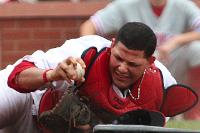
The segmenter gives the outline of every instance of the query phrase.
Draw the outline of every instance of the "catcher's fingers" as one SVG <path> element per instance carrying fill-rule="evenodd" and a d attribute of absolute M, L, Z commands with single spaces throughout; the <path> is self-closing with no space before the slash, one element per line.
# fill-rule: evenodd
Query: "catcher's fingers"
<path fill-rule="evenodd" d="M 84 82 L 85 80 L 84 76 L 85 72 L 85 66 L 86 68 L 85 64 L 81 58 L 76 58 L 71 57 L 67 58 L 67 59 L 63 61 L 63 65 L 64 63 L 63 67 L 62 67 L 65 72 L 70 79 L 78 82 L 79 83 Z"/>
<path fill-rule="evenodd" d="M 66 59 L 66 61 L 68 65 L 71 64 L 73 65 L 74 69 L 72 70 L 75 70 L 75 73 L 72 73 L 73 75 L 72 79 L 80 83 L 85 81 L 84 74 L 85 74 L 85 70 L 86 66 L 84 62 L 81 58 L 76 58 L 70 57 Z"/>
<path fill-rule="evenodd" d="M 60 62 L 56 68 L 52 70 L 47 73 L 50 80 L 53 81 L 61 80 L 65 80 L 69 83 L 71 83 L 74 77 L 73 77 L 76 73 L 74 68 L 72 64 L 68 65 L 67 65 L 65 61 L 61 62 Z"/>
<path fill-rule="evenodd" d="M 72 82 L 71 74 L 70 76 L 66 71 L 66 69 L 62 69 L 61 73 L 60 71 L 60 75 L 61 75 L 63 80 L 65 80 L 69 83 L 73 83 Z"/>
<path fill-rule="evenodd" d="M 65 68 L 61 62 L 58 67 L 58 69 L 57 67 L 55 72 L 58 76 L 59 75 L 60 78 L 57 80 L 65 80 L 69 83 L 73 82 L 71 80 L 71 76 L 67 73 Z"/>
<path fill-rule="evenodd" d="M 77 62 L 81 65 L 82 69 L 81 71 L 81 75 L 78 81 L 77 80 L 77 84 L 80 84 L 85 81 L 84 74 L 85 76 L 85 70 L 86 66 L 84 61 L 80 58 L 76 58 Z"/>
<path fill-rule="evenodd" d="M 70 57 L 66 59 L 59 63 L 58 65 L 55 69 L 48 72 L 48 76 L 51 81 L 64 80 L 65 80 L 69 83 L 73 82 L 71 81 L 73 80 L 78 82 L 79 83 L 80 83 L 85 81 L 84 76 L 85 71 L 83 67 L 84 67 L 84 62 L 80 59 L 76 59 L 72 57 Z"/>
<path fill-rule="evenodd" d="M 77 61 L 82 67 L 83 68 L 85 69 L 86 67 L 85 62 L 80 58 L 76 58 Z"/>
<path fill-rule="evenodd" d="M 75 58 L 70 56 L 71 57 L 69 57 L 65 60 L 64 60 L 67 64 L 68 65 L 72 64 L 75 68 L 77 63 L 77 62 Z"/>
<path fill-rule="evenodd" d="M 47 76 L 48 81 L 52 81 L 65 80 L 70 83 L 71 83 L 70 76 L 67 75 L 63 68 L 62 63 L 59 63 L 57 67 L 55 69 L 51 70 L 46 73 L 46 78 Z"/>
<path fill-rule="evenodd" d="M 74 64 L 72 65 L 76 68 L 77 67 L 77 63 L 79 63 L 82 67 L 83 68 L 84 68 L 85 70 L 86 66 L 83 60 L 80 58 L 68 57 L 66 60 L 66 62 L 69 66 L 69 64 Z"/>

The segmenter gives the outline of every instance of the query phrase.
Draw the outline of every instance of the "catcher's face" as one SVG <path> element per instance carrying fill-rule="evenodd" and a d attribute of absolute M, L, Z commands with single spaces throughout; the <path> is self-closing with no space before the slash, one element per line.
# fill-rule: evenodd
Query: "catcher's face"
<path fill-rule="evenodd" d="M 113 43 L 111 47 L 110 66 L 110 70 L 112 79 L 114 84 L 121 89 L 126 89 L 132 85 L 136 80 L 142 76 L 145 69 L 146 68 L 150 65 L 150 63 L 149 59 L 145 58 L 144 55 L 144 51 L 136 50 L 131 50 L 127 48 L 120 42 L 119 42 L 116 44 Z"/>

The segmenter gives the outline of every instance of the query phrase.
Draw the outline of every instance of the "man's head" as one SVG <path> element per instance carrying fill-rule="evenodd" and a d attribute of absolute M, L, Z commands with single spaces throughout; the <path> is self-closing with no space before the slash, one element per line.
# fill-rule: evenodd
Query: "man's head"
<path fill-rule="evenodd" d="M 154 53 L 156 46 L 156 37 L 153 31 L 146 25 L 142 23 L 136 22 L 130 22 L 126 24 L 120 29 L 116 38 L 112 43 L 111 49 L 110 66 L 111 73 L 112 77 L 112 79 L 115 85 L 122 89 L 124 89 L 130 86 L 131 85 L 142 76 L 145 69 L 151 64 L 153 59 L 152 54 Z"/>
<path fill-rule="evenodd" d="M 139 50 L 144 51 L 145 56 L 146 58 L 151 57 L 154 52 L 156 47 L 157 39 L 156 41 L 156 36 L 152 30 L 146 25 L 142 23 L 136 22 L 130 22 L 126 24 L 119 30 L 119 31 L 115 41 L 116 41 L 115 43 L 121 42 L 123 44 L 129 49 L 135 50 Z"/>

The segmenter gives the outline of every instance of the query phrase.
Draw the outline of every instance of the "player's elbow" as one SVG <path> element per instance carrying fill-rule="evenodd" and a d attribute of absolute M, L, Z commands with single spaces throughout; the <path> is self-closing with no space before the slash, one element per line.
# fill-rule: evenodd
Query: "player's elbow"
<path fill-rule="evenodd" d="M 96 29 L 93 23 L 89 20 L 86 21 L 82 24 L 81 25 L 79 30 L 79 34 L 80 36 L 91 35 L 96 34 Z"/>

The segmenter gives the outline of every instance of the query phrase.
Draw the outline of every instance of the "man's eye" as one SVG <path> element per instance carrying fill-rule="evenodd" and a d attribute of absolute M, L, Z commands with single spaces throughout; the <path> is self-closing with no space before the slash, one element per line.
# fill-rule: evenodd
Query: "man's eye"
<path fill-rule="evenodd" d="M 122 59 L 120 57 L 116 56 L 115 57 L 118 61 L 122 61 Z"/>
<path fill-rule="evenodd" d="M 140 65 L 133 63 L 128 63 L 129 66 L 134 67 L 139 67 Z"/>

